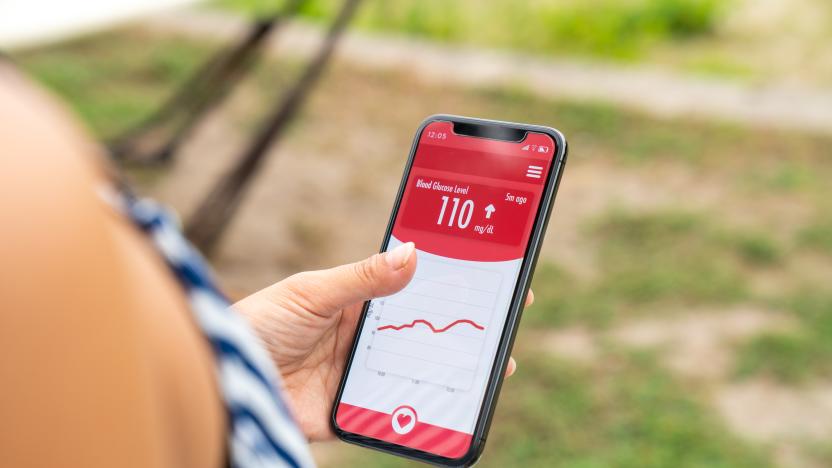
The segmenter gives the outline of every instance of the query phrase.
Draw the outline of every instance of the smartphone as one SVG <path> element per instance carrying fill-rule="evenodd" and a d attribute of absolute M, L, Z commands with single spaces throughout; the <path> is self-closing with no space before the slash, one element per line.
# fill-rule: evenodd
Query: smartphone
<path fill-rule="evenodd" d="M 333 407 L 331 423 L 337 436 L 344 441 L 429 463 L 446 466 L 471 466 L 482 453 L 530 282 L 567 155 L 566 139 L 554 128 L 445 115 L 427 117 L 416 133 L 382 246 L 382 253 L 410 240 L 416 244 L 416 274 L 406 288 L 395 294 L 366 302 Z"/>

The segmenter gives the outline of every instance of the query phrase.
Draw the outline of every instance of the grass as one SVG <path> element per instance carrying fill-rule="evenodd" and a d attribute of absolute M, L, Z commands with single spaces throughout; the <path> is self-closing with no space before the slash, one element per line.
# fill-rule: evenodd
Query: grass
<path fill-rule="evenodd" d="M 732 436 L 710 411 L 656 364 L 653 356 L 614 352 L 602 356 L 599 364 L 586 367 L 573 365 L 543 356 L 526 346 L 519 345 L 517 355 L 521 364 L 517 374 L 506 382 L 480 466 L 489 467 L 519 466 L 542 467 L 616 467 L 625 468 L 704 467 L 771 467 L 765 454 Z M 353 466 L 407 466 L 406 462 L 379 455 L 356 452 L 349 464 Z"/>
<path fill-rule="evenodd" d="M 804 188 L 826 186 L 816 182 L 832 177 L 832 167 L 826 163 L 830 139 L 791 132 L 757 131 L 719 123 L 674 119 L 656 119 L 601 103 L 543 100 L 521 88 L 506 87 L 466 90 L 466 101 L 476 104 L 476 110 L 462 108 L 458 111 L 507 120 L 548 123 L 556 126 L 568 135 L 573 149 L 578 150 L 581 158 L 599 158 L 636 167 L 653 162 L 679 162 L 710 171 L 735 171 L 743 177 L 753 179 L 759 189 L 801 192 Z M 148 38 L 146 34 L 133 30 L 91 37 L 50 48 L 30 51 L 15 57 L 26 70 L 66 100 L 99 137 L 109 137 L 148 114 L 214 50 L 215 46 L 196 41 L 165 37 Z M 253 78 L 260 89 L 277 89 L 298 66 L 281 62 L 260 67 Z M 450 104 L 452 99 L 437 97 L 440 102 Z M 378 80 L 380 86 L 389 80 Z M 791 156 L 784 162 L 783 154 Z"/>
<path fill-rule="evenodd" d="M 601 327 L 609 325 L 617 318 L 616 309 L 616 304 L 613 298 L 601 293 L 591 285 L 580 281 L 565 270 L 550 262 L 542 262 L 537 266 L 534 276 L 532 288 L 535 292 L 535 311 L 525 315 L 522 321 L 538 326 L 560 326 L 576 323 L 585 323 L 595 327 Z"/>
<path fill-rule="evenodd" d="M 526 318 L 533 323 L 554 326 L 577 323 L 604 327 L 633 315 L 639 315 L 657 309 L 677 308 L 703 304 L 730 304 L 751 298 L 746 271 L 750 269 L 771 268 L 779 266 L 785 258 L 785 248 L 765 233 L 721 226 L 702 215 L 675 209 L 641 212 L 613 210 L 590 223 L 585 231 L 596 243 L 598 254 L 597 269 L 602 272 L 597 280 L 580 281 L 568 272 L 552 263 L 543 263 L 537 268 L 533 285 L 540 310 Z"/>
<path fill-rule="evenodd" d="M 356 25 L 365 30 L 401 33 L 412 36 L 447 42 L 475 44 L 540 53 L 586 54 L 618 59 L 632 59 L 638 57 L 658 41 L 681 40 L 710 35 L 723 11 L 724 3 L 717 0 L 598 0 L 534 1 L 498 0 L 487 2 L 471 0 L 403 0 L 392 2 L 381 0 L 366 0 L 356 20 Z M 221 0 L 218 4 L 259 16 L 267 15 L 279 9 L 282 2 L 259 0 Z M 339 0 L 310 0 L 303 4 L 300 15 L 319 21 L 331 19 L 341 4 Z"/>
<path fill-rule="evenodd" d="M 789 159 L 785 159 L 777 163 L 767 166 L 750 168 L 747 177 L 749 184 L 760 191 L 775 191 L 785 193 L 798 193 L 807 189 L 814 189 L 821 185 L 825 185 L 823 175 L 818 173 L 812 165 Z"/>
<path fill-rule="evenodd" d="M 30 50 L 15 57 L 26 71 L 63 98 L 82 119 L 99 139 L 106 140 L 129 128 L 151 114 L 216 52 L 223 45 L 156 35 L 148 41 L 148 35 L 139 30 L 132 30 L 128 33 L 119 31 L 87 37 L 49 48 Z M 255 64 L 247 82 L 256 88 L 260 102 L 268 102 L 276 98 L 296 76 L 300 66 L 298 62 L 286 60 L 279 63 L 266 61 Z M 248 110 L 233 115 L 235 122 L 249 134 L 262 122 L 262 115 L 255 115 L 262 110 L 258 107 L 253 113 Z"/>
<path fill-rule="evenodd" d="M 767 267 L 780 265 L 784 260 L 786 256 L 786 248 L 770 236 L 763 232 L 757 232 L 749 230 L 728 230 L 717 234 L 728 248 L 732 249 L 738 258 L 750 267 Z"/>
<path fill-rule="evenodd" d="M 725 259 L 721 251 L 721 244 L 714 239 L 707 221 L 699 215 L 677 210 L 642 213 L 614 210 L 591 225 L 590 230 L 598 240 L 604 269 L 611 278 L 608 286 L 636 302 L 646 301 L 667 296 L 728 301 L 742 296 L 743 287 L 740 283 L 739 275 Z M 615 286 L 616 279 L 621 280 L 622 286 Z"/>
<path fill-rule="evenodd" d="M 757 70 L 746 64 L 737 61 L 736 58 L 722 56 L 714 53 L 709 54 L 703 53 L 681 62 L 682 69 L 696 75 L 708 77 L 733 79 L 739 81 L 750 81 L 757 77 Z"/>
<path fill-rule="evenodd" d="M 593 157 L 599 154 L 618 162 L 630 165 L 637 165 L 657 160 L 669 160 L 695 164 L 702 163 L 702 154 L 706 154 L 705 142 L 716 133 L 713 124 L 703 128 L 689 122 L 685 131 L 679 131 L 679 126 L 675 122 L 661 121 L 644 117 L 607 104 L 594 102 L 544 101 L 522 89 L 516 88 L 480 89 L 478 93 L 494 107 L 494 112 L 506 120 L 550 122 L 557 122 L 557 126 L 568 135 L 573 146 L 581 148 L 581 157 Z"/>
<path fill-rule="evenodd" d="M 676 381 L 656 365 L 652 356 L 614 352 L 605 356 L 597 366 L 586 368 L 571 365 L 531 353 L 520 355 L 522 366 L 516 378 L 507 383 L 489 442 L 486 466 L 517 466 L 634 467 L 767 466 L 764 458 L 732 437 L 703 405 L 684 392 Z"/>
<path fill-rule="evenodd" d="M 825 443 L 812 443 L 808 444 L 807 451 L 810 457 L 817 462 L 817 466 L 832 466 L 832 443 L 827 442 Z"/>
<path fill-rule="evenodd" d="M 746 296 L 745 269 L 775 266 L 782 262 L 788 251 L 764 233 L 719 229 L 708 216 L 672 213 L 613 213 L 599 220 L 585 233 L 596 241 L 600 255 L 599 268 L 606 272 L 599 285 L 574 284 L 568 272 L 540 269 L 536 280 L 538 295 L 551 305 L 551 323 L 567 323 L 583 316 L 593 323 L 607 323 L 627 304 L 643 305 L 670 298 L 691 302 L 736 301 Z M 476 114 L 509 120 L 554 123 L 568 135 L 574 152 L 583 160 L 601 160 L 637 169 L 656 163 L 681 163 L 705 177 L 717 173 L 740 180 L 749 176 L 749 167 L 765 177 L 765 191 L 779 188 L 789 194 L 825 189 L 810 181 L 831 176 L 827 155 L 830 139 L 792 133 L 752 130 L 718 124 L 675 120 L 658 120 L 602 104 L 542 100 L 519 88 L 466 90 L 466 103 L 476 103 Z M 145 115 L 210 52 L 209 47 L 191 41 L 162 38 L 148 39 L 138 32 L 92 38 L 49 49 L 33 51 L 17 58 L 25 68 L 65 98 L 101 137 L 111 135 Z M 810 248 L 831 251 L 832 225 L 821 217 L 803 231 L 798 242 Z M 282 73 L 271 71 L 254 75 L 260 88 Z M 566 291 L 550 287 L 563 279 L 576 287 Z M 435 99 L 445 103 L 448 99 L 438 95 Z M 781 155 L 790 154 L 787 164 Z M 544 289 L 551 289 L 548 300 Z"/>
<path fill-rule="evenodd" d="M 725 249 L 713 236 L 704 218 L 675 210 L 648 214 L 613 212 L 596 222 L 592 229 L 598 239 L 602 265 L 607 275 L 601 284 L 600 288 L 631 303 L 638 304 L 669 300 L 687 303 L 706 302 L 731 303 L 747 297 L 747 288 L 743 276 L 732 257 L 725 255 Z"/>
<path fill-rule="evenodd" d="M 802 229 L 798 235 L 798 239 L 802 246 L 806 247 L 811 249 L 828 255 L 832 255 L 832 214 L 825 214 L 817 217 L 807 226 Z"/>
<path fill-rule="evenodd" d="M 700 169 L 703 176 L 723 174 L 734 178 L 729 183 L 755 187 L 758 192 L 799 193 L 811 190 L 828 190 L 822 181 L 832 177 L 832 165 L 829 158 L 830 137 L 767 129 L 753 129 L 727 123 L 692 119 L 658 119 L 603 103 L 596 102 L 543 99 L 520 87 L 478 88 L 476 94 L 483 103 L 480 110 L 482 115 L 510 121 L 551 123 L 565 133 L 573 150 L 578 152 L 582 159 L 600 158 L 610 162 L 635 167 L 656 163 L 682 163 L 689 168 Z"/>
<path fill-rule="evenodd" d="M 96 135 L 104 138 L 112 136 L 134 124 L 154 110 L 211 52 L 211 48 L 195 41 L 185 41 L 155 37 L 151 41 L 137 32 L 129 35 L 116 33 L 90 37 L 46 49 L 29 51 L 17 57 L 24 69 L 58 94 L 78 113 Z"/>
<path fill-rule="evenodd" d="M 766 333 L 755 337 L 741 346 L 737 363 L 737 374 L 742 377 L 754 375 L 763 375 L 775 378 L 784 382 L 799 383 L 815 379 L 832 378 L 832 295 L 828 292 L 810 291 L 798 292 L 782 301 L 780 306 L 791 313 L 797 320 L 799 326 L 794 330 Z"/>

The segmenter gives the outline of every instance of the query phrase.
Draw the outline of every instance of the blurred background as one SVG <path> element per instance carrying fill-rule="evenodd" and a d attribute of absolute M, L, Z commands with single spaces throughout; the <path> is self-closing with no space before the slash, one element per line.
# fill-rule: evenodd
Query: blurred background
<path fill-rule="evenodd" d="M 363 0 L 318 81 L 310 80 L 273 145 L 269 145 L 230 211 L 222 211 L 223 236 L 208 236 L 212 261 L 228 290 L 242 296 L 295 272 L 357 260 L 378 250 L 413 134 L 422 118 L 438 112 L 550 125 L 564 131 L 572 150 L 533 284 L 538 302 L 526 312 L 516 344 L 519 371 L 504 387 L 481 466 L 635 467 L 832 467 L 832 91 L 832 3 L 826 0 Z M 297 88 L 343 3 L 336 1 L 222 0 L 101 22 L 87 32 L 13 44 L 8 53 L 31 76 L 59 95 L 98 139 L 125 154 L 120 160 L 137 190 L 174 206 L 186 221 L 205 214 L 207 193 L 215 193 L 277 110 L 286 109 L 286 93 Z M 216 83 L 235 82 L 199 119 L 153 117 L 165 101 L 195 85 L 192 76 L 280 11 L 291 10 L 291 19 L 267 37 L 246 73 L 219 74 Z M 405 466 L 411 463 L 336 442 L 314 446 L 322 466 Z M 159 132 L 179 136 L 174 149 L 148 163 L 144 154 L 159 153 Z"/>

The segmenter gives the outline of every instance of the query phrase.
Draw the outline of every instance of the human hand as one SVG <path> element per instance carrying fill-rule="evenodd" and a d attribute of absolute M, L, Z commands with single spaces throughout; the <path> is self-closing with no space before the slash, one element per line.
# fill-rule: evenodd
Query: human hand
<path fill-rule="evenodd" d="M 283 377 L 285 395 L 305 435 L 311 440 L 321 440 L 333 437 L 329 423 L 331 407 L 356 330 L 357 323 L 365 301 L 378 297 L 390 295 L 403 289 L 413 277 L 417 261 L 413 243 L 406 243 L 389 252 L 378 254 L 359 262 L 324 270 L 299 273 L 254 294 L 235 304 L 235 308 L 248 319 L 264 343 Z M 516 370 L 516 362 L 511 357 L 505 375 L 510 376 Z M 525 305 L 533 303 L 533 295 L 530 290 Z"/>

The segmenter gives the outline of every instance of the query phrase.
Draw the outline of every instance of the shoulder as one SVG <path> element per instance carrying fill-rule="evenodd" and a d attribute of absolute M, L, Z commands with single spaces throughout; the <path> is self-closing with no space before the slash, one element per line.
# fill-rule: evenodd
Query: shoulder
<path fill-rule="evenodd" d="M 100 192 L 107 182 L 95 158 L 101 151 L 56 101 L 0 62 L 0 260 L 0 342 L 14 351 L 14 358 L 0 361 L 0 381 L 7 382 L 0 407 L 7 424 L 15 427 L 14 440 L 0 438 L 0 452 L 11 459 L 42 465 L 110 466 L 129 454 L 135 466 L 175 466 L 186 459 L 194 466 L 217 466 L 222 456 L 222 412 L 214 380 L 211 353 L 191 319 L 183 293 L 146 240 L 103 199 Z M 49 431 L 43 432 L 42 421 L 49 421 Z M 54 448 L 48 451 L 37 449 L 44 444 Z"/>
<path fill-rule="evenodd" d="M 56 254 L 50 249 L 59 249 L 84 238 L 93 241 L 100 241 L 94 219 L 102 214 L 97 204 L 94 188 L 98 177 L 92 159 L 98 151 L 80 128 L 73 125 L 68 113 L 43 91 L 30 84 L 26 79 L 8 66 L 0 65 L 0 132 L 0 221 L 3 225 L 3 258 L 21 262 L 21 254 L 42 256 Z M 84 232 L 80 233 L 79 226 L 84 226 Z"/>

